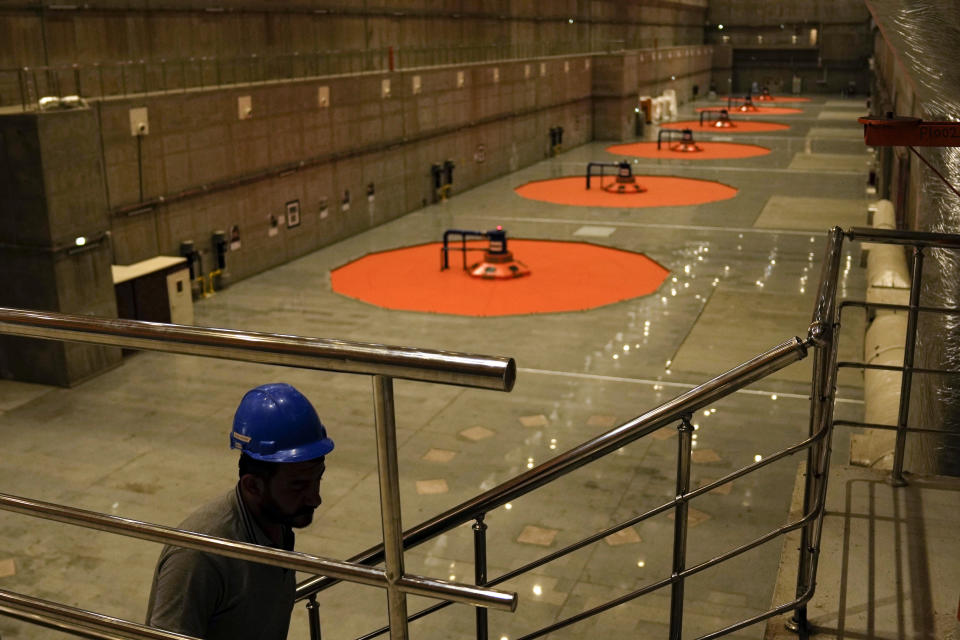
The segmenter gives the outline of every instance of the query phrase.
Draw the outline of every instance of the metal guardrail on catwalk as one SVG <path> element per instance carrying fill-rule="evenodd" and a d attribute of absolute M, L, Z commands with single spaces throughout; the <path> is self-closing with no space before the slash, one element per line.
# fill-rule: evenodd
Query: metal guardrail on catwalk
<path fill-rule="evenodd" d="M 960 250 L 960 235 L 837 227 L 830 231 L 812 320 L 806 339 L 793 338 L 651 410 L 405 532 L 400 532 L 393 413 L 392 377 L 510 390 L 516 370 L 513 360 L 295 337 L 0 309 L 0 333 L 218 357 L 373 375 L 379 455 L 389 461 L 382 473 L 384 544 L 369 549 L 344 562 L 217 539 L 141 522 L 0 494 L 0 508 L 129 535 L 302 570 L 318 575 L 297 586 L 297 600 L 306 599 L 312 639 L 320 638 L 317 594 L 343 580 L 388 587 L 390 625 L 362 636 L 366 640 L 390 631 L 391 638 L 406 638 L 407 624 L 455 602 L 511 609 L 516 595 L 490 589 L 659 514 L 674 512 L 671 574 L 647 585 L 525 635 L 517 640 L 533 640 L 669 586 L 671 590 L 669 638 L 679 640 L 683 628 L 685 580 L 798 529 L 801 539 L 795 599 L 699 637 L 703 640 L 719 637 L 794 610 L 789 626 L 797 630 L 807 630 L 806 604 L 814 594 L 828 479 L 833 426 L 842 424 L 876 429 L 890 426 L 833 420 L 838 365 L 868 367 L 865 363 L 837 363 L 841 310 L 844 304 L 908 312 L 907 344 L 902 367 L 885 367 L 903 372 L 893 482 L 903 484 L 904 449 L 908 433 L 958 435 L 909 425 L 909 400 L 913 374 L 959 372 L 917 368 L 912 361 L 919 313 L 959 313 L 955 310 L 920 306 L 923 254 L 926 249 Z M 645 512 L 492 579 L 487 576 L 486 514 L 670 424 L 678 424 L 675 497 Z M 810 349 L 814 352 L 808 435 L 803 440 L 696 489 L 689 488 L 693 437 L 692 413 L 805 357 Z M 728 483 L 805 450 L 807 458 L 802 511 L 799 518 L 693 566 L 686 566 L 689 503 Z M 913 274 L 909 305 L 871 304 L 837 300 L 842 253 L 845 240 L 913 246 Z M 0 613 L 90 637 L 171 640 L 182 636 L 0 590 Z M 472 520 L 476 586 L 444 583 L 409 575 L 390 580 L 391 571 L 402 570 L 402 552 Z M 431 595 L 445 601 L 407 617 L 403 593 Z M 476 609 L 476 638 L 488 639 L 487 609 Z M 386 560 L 386 571 L 372 567 Z"/>
<path fill-rule="evenodd" d="M 514 359 L 335 340 L 260 333 L 0 308 L 0 334 L 210 357 L 372 376 L 383 533 L 386 561 L 385 569 L 209 536 L 148 523 L 0 493 L 0 509 L 147 540 L 169 544 L 384 588 L 388 594 L 388 610 L 392 638 L 407 639 L 406 593 L 513 611 L 518 603 L 516 594 L 479 586 L 439 580 L 405 573 L 400 539 L 402 534 L 396 447 L 393 378 L 511 391 L 517 369 Z M 0 589 L 0 613 L 78 635 L 95 638 L 169 639 L 186 637 L 125 621 Z"/>
<path fill-rule="evenodd" d="M 794 610 L 789 626 L 797 630 L 806 627 L 806 605 L 814 593 L 828 477 L 833 426 L 838 424 L 885 428 L 891 427 L 833 420 L 838 365 L 837 361 L 840 312 L 837 293 L 844 240 L 912 245 L 914 249 L 914 285 L 909 306 L 870 305 L 908 310 L 911 315 L 909 345 L 914 344 L 917 312 L 959 313 L 955 310 L 918 307 L 923 247 L 960 248 L 959 235 L 853 228 L 846 232 L 836 227 L 830 232 L 813 316 L 806 340 L 792 339 L 594 439 L 584 443 L 403 533 L 403 545 L 406 550 L 446 533 L 467 522 L 473 521 L 476 583 L 495 587 L 668 510 L 675 511 L 671 575 L 597 606 L 521 636 L 518 640 L 533 640 L 609 610 L 654 591 L 671 586 L 670 639 L 680 639 L 683 626 L 685 579 L 799 529 L 801 548 L 795 599 L 698 638 L 704 640 L 718 637 Z M 677 423 L 679 436 L 674 499 L 492 579 L 487 578 L 486 514 L 667 425 Z M 692 413 L 805 357 L 810 348 L 814 351 L 809 431 L 804 440 L 693 490 L 689 489 L 693 431 L 690 421 Z M 686 566 L 689 502 L 746 475 L 805 450 L 807 454 L 803 509 L 799 518 L 690 568 Z M 893 478 L 902 481 L 903 452 L 907 433 L 951 435 L 946 432 L 907 426 L 911 373 L 934 371 L 913 368 L 912 345 L 905 356 L 901 412 Z M 336 578 L 320 577 L 298 584 L 298 599 L 309 598 L 337 583 Z M 383 560 L 383 549 L 377 545 L 350 559 L 355 562 L 374 565 Z M 477 640 L 487 640 L 486 611 L 477 610 Z M 442 602 L 422 610 L 409 618 L 415 621 L 448 605 Z M 389 629 L 383 627 L 357 639 L 366 640 L 383 634 Z"/>
<path fill-rule="evenodd" d="M 372 49 L 222 57 L 206 56 L 171 59 L 137 60 L 97 63 L 85 63 L 0 69 L 0 106 L 18 106 L 25 111 L 38 110 L 41 97 L 78 96 L 87 99 L 164 94 L 268 82 L 371 72 L 380 72 L 459 64 L 472 64 L 512 59 L 540 58 L 558 55 L 584 55 L 624 50 L 624 41 L 610 41 L 598 43 L 537 41 L 529 43 L 448 47 L 388 47 Z"/>

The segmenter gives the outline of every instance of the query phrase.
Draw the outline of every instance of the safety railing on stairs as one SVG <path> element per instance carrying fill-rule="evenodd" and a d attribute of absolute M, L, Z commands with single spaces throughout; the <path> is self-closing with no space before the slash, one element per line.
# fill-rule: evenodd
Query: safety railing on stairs
<path fill-rule="evenodd" d="M 959 435 L 945 430 L 920 427 L 910 427 L 910 406 L 913 375 L 960 375 L 960 371 L 945 369 L 914 366 L 917 342 L 917 328 L 921 314 L 960 315 L 960 309 L 924 306 L 920 304 L 925 254 L 928 249 L 960 250 L 960 237 L 950 234 L 883 230 L 879 229 L 853 228 L 846 234 L 852 240 L 910 246 L 911 262 L 911 280 L 908 305 L 902 305 L 860 301 L 844 301 L 839 308 L 840 315 L 847 308 L 861 308 L 868 311 L 898 311 L 907 313 L 907 326 L 904 345 L 904 361 L 902 366 L 879 365 L 856 362 L 841 362 L 837 365 L 842 368 L 869 369 L 902 372 L 897 424 L 893 426 L 851 421 L 835 421 L 834 425 L 896 431 L 896 435 L 891 482 L 899 487 L 907 484 L 903 474 L 907 433 L 913 433 L 943 436 Z"/>
<path fill-rule="evenodd" d="M 935 435 L 942 438 L 960 437 L 960 433 L 924 427 L 910 426 L 910 405 L 914 374 L 960 376 L 960 371 L 915 366 L 918 321 L 921 314 L 960 315 L 960 309 L 921 306 L 921 296 L 925 250 L 931 249 L 960 250 L 960 235 L 941 233 L 865 228 L 852 228 L 844 232 L 836 228 L 830 233 L 834 250 L 824 266 L 818 297 L 817 309 L 811 329 L 819 344 L 829 345 L 836 359 L 836 339 L 834 330 L 841 326 L 843 309 L 858 308 L 868 311 L 898 311 L 907 313 L 907 323 L 904 338 L 904 358 L 901 366 L 842 361 L 835 363 L 831 375 L 835 379 L 839 368 L 901 372 L 897 425 L 878 424 L 849 420 L 832 420 L 832 395 L 829 405 L 825 405 L 830 425 L 896 431 L 896 437 L 890 483 L 899 488 L 907 484 L 904 474 L 904 461 L 908 434 Z M 837 279 L 840 267 L 840 246 L 844 240 L 901 245 L 911 248 L 911 280 L 908 305 L 849 300 L 836 304 Z M 800 549 L 797 593 L 812 591 L 815 585 L 820 529 L 819 522 L 815 528 L 805 529 Z M 788 627 L 797 632 L 808 630 L 806 603 L 798 607 Z M 805 509 L 812 491 L 810 474 L 805 494 Z"/>
<path fill-rule="evenodd" d="M 680 638 L 684 614 L 684 583 L 690 577 L 795 530 L 812 531 L 822 518 L 829 453 L 830 404 L 834 382 L 835 343 L 832 338 L 832 323 L 817 320 L 834 313 L 833 303 L 819 305 L 808 339 L 793 338 L 723 374 L 598 437 L 564 453 L 404 533 L 403 548 L 411 548 L 473 520 L 477 583 L 493 587 L 558 559 L 663 512 L 674 510 L 674 527 L 671 575 L 600 605 L 524 635 L 517 640 L 532 640 L 599 614 L 667 586 L 671 587 L 670 638 Z M 654 508 L 493 579 L 486 576 L 485 514 L 662 428 L 679 422 L 675 498 Z M 809 347 L 816 347 L 815 368 L 816 373 L 810 436 L 802 441 L 696 489 L 689 488 L 693 429 L 689 419 L 694 412 L 805 357 Z M 809 489 L 810 500 L 800 518 L 708 560 L 690 567 L 686 566 L 688 512 L 690 501 L 736 479 L 806 449 L 809 467 L 814 470 Z M 715 638 L 797 608 L 812 596 L 812 586 L 793 600 L 702 637 Z M 297 587 L 298 598 L 310 598 L 337 583 L 336 578 L 323 577 L 306 580 Z M 385 557 L 379 545 L 353 557 L 350 561 L 374 565 Z M 836 264 L 840 248 L 839 229 L 832 235 L 827 251 L 827 263 Z M 476 623 L 477 640 L 487 640 L 487 615 L 478 611 Z M 443 602 L 412 615 L 411 622 L 447 606 Z M 825 281 L 835 288 L 837 268 L 825 271 Z M 386 627 L 362 636 L 363 640 L 386 633 Z"/>
<path fill-rule="evenodd" d="M 736 479 L 806 449 L 816 451 L 811 456 L 823 466 L 827 461 L 823 453 L 828 427 L 825 422 L 807 439 L 696 489 L 690 489 L 690 468 L 693 429 L 689 419 L 694 412 L 805 357 L 813 340 L 792 339 L 602 435 L 562 454 L 404 533 L 403 546 L 408 549 L 449 531 L 462 524 L 473 521 L 477 583 L 489 586 L 495 586 L 556 560 L 636 524 L 670 510 L 675 512 L 672 575 L 605 603 L 522 636 L 517 640 L 533 640 L 665 587 L 671 586 L 670 638 L 680 638 L 683 621 L 684 582 L 692 576 L 797 529 L 809 526 L 820 519 L 825 488 L 817 486 L 820 499 L 798 519 L 711 559 L 690 567 L 686 566 L 687 512 L 692 500 Z M 487 513 L 664 427 L 677 422 L 679 434 L 675 498 L 645 512 L 493 579 L 486 577 L 485 517 Z M 812 596 L 812 591 L 792 601 L 703 637 L 718 637 L 791 610 Z M 297 588 L 297 599 L 310 598 L 339 582 L 334 578 L 322 577 L 303 581 Z M 352 562 L 374 565 L 383 560 L 383 548 L 377 545 L 351 558 Z M 486 640 L 488 629 L 486 614 L 478 613 L 476 624 L 478 640 Z M 445 607 L 448 603 L 440 603 L 413 614 L 409 620 L 414 621 Z M 364 640 L 381 635 L 389 630 L 385 627 L 362 636 Z"/>
<path fill-rule="evenodd" d="M 532 640 L 592 617 L 669 585 L 671 592 L 669 639 L 679 640 L 683 628 L 685 579 L 797 530 L 802 538 L 795 599 L 702 636 L 698 640 L 717 638 L 771 618 L 794 611 L 790 625 L 795 631 L 806 627 L 806 604 L 814 594 L 830 461 L 837 371 L 839 312 L 837 293 L 844 239 L 852 239 L 911 244 L 921 253 L 923 247 L 960 247 L 960 236 L 938 234 L 833 228 L 829 234 L 813 316 L 806 340 L 794 338 L 590 441 L 584 443 L 403 533 L 402 543 L 407 550 L 473 520 L 475 575 L 477 585 L 496 586 L 536 569 L 665 511 L 675 512 L 671 575 L 597 606 L 521 636 L 518 640 Z M 654 508 L 492 579 L 487 576 L 486 514 L 667 425 L 677 423 L 679 433 L 676 472 L 676 497 Z M 696 489 L 690 490 L 692 436 L 691 415 L 701 408 L 805 357 L 810 348 L 814 352 L 811 387 L 809 433 L 803 440 Z M 713 490 L 803 450 L 807 456 L 801 517 L 692 567 L 686 565 L 689 502 Z M 336 578 L 321 577 L 304 580 L 297 588 L 297 599 L 312 598 L 339 582 Z M 385 557 L 382 546 L 375 546 L 351 558 L 352 562 L 376 566 Z M 489 627 L 485 610 L 476 611 L 476 640 L 487 640 Z M 439 603 L 411 615 L 411 622 L 444 608 L 449 603 Z M 388 631 L 385 627 L 361 636 L 360 640 L 377 637 Z M 911 313 L 930 310 L 916 306 L 916 299 L 911 297 Z M 909 329 L 915 333 L 915 318 Z M 915 257 L 915 269 L 922 267 Z M 903 432 L 923 430 L 903 428 Z"/>
<path fill-rule="evenodd" d="M 386 566 L 382 568 L 223 539 L 155 524 L 0 493 L 0 509 L 74 525 L 330 577 L 386 589 L 392 639 L 407 639 L 406 594 L 412 594 L 511 611 L 516 608 L 517 594 L 484 587 L 407 574 L 404 569 L 398 481 L 393 386 L 395 378 L 504 391 L 512 390 L 517 369 L 514 359 L 344 341 L 114 319 L 0 308 L 0 334 L 201 356 L 372 376 L 382 519 Z M 189 637 L 4 590 L 0 590 L 0 614 L 92 639 L 173 640 Z"/>
<path fill-rule="evenodd" d="M 258 557 L 252 549 L 235 549 L 236 555 L 319 574 L 297 586 L 297 600 L 307 599 L 312 639 L 319 638 L 317 594 L 345 579 L 374 585 L 448 600 L 408 616 L 399 603 L 389 605 L 390 625 L 362 636 L 370 639 L 391 630 L 391 637 L 406 637 L 406 623 L 423 617 L 454 601 L 506 605 L 511 596 L 490 589 L 659 514 L 674 511 L 671 575 L 525 635 L 517 640 L 533 640 L 669 586 L 671 591 L 670 639 L 679 639 L 683 630 L 685 581 L 693 576 L 797 530 L 801 538 L 795 599 L 699 637 L 703 640 L 722 636 L 793 610 L 792 629 L 806 630 L 806 604 L 814 594 L 830 461 L 833 425 L 854 423 L 833 420 L 838 368 L 837 358 L 841 308 L 855 304 L 837 300 L 842 251 L 848 239 L 913 246 L 913 286 L 909 305 L 871 305 L 908 311 L 910 317 L 901 398 L 901 420 L 898 424 L 898 463 L 893 478 L 902 480 L 903 444 L 908 434 L 930 431 L 909 426 L 909 394 L 912 374 L 928 372 L 912 365 L 918 314 L 930 312 L 957 313 L 919 305 L 924 250 L 931 248 L 960 249 L 959 235 L 834 227 L 829 234 L 811 325 L 805 339 L 793 338 L 723 374 L 623 424 L 402 533 L 398 523 L 384 523 L 384 542 L 340 563 L 306 555 L 260 548 Z M 515 370 L 513 361 L 301 338 L 125 321 L 115 321 L 0 309 L 0 333 L 151 349 L 374 375 L 378 439 L 389 456 L 392 425 L 392 377 L 510 390 Z M 678 428 L 675 497 L 645 512 L 492 579 L 488 577 L 485 514 L 675 422 Z M 812 348 L 814 357 L 808 435 L 804 439 L 696 489 L 690 489 L 692 413 L 805 357 Z M 807 451 L 802 513 L 798 518 L 693 566 L 686 566 L 688 511 L 693 499 L 787 457 Z M 431 585 L 429 579 L 406 576 L 390 582 L 404 551 L 473 521 L 476 585 Z M 133 529 L 139 537 L 225 553 L 228 540 L 191 540 L 192 533 L 0 495 L 0 508 L 29 512 L 109 530 Z M 0 591 L 0 612 L 49 624 L 78 614 L 87 628 L 99 628 L 93 614 L 62 607 L 49 614 L 50 603 L 24 601 L 26 597 Z M 120 637 L 170 640 L 181 637 L 123 622 L 135 628 L 106 627 Z M 488 623 L 484 608 L 476 611 L 477 640 L 487 639 Z M 387 571 L 371 568 L 386 560 Z"/>

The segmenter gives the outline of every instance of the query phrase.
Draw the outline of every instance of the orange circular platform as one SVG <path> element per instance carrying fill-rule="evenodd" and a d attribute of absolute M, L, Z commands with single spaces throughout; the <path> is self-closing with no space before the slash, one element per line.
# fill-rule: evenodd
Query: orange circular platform
<path fill-rule="evenodd" d="M 771 122 L 743 120 L 731 116 L 731 120 L 735 126 L 731 127 L 720 128 L 712 126 L 705 120 L 703 126 L 701 126 L 699 120 L 669 122 L 661 123 L 661 128 L 678 129 L 690 129 L 696 132 L 709 132 L 717 134 L 744 133 L 750 133 L 786 130 L 790 128 L 789 125 Z"/>
<path fill-rule="evenodd" d="M 606 151 L 615 155 L 648 158 L 682 159 L 690 160 L 732 159 L 753 157 L 766 155 L 771 153 L 770 149 L 756 145 L 719 142 L 706 142 L 696 141 L 697 145 L 704 150 L 697 152 L 684 152 L 671 150 L 665 140 L 658 151 L 656 142 L 644 142 L 609 146 Z"/>
<path fill-rule="evenodd" d="M 803 109 L 787 107 L 764 106 L 764 104 L 754 102 L 755 110 L 742 112 L 738 108 L 738 104 L 731 107 L 703 107 L 697 108 L 697 112 L 709 110 L 714 111 L 721 109 L 726 108 L 731 116 L 740 115 L 738 116 L 761 115 L 786 115 L 799 114 L 803 113 Z"/>
<path fill-rule="evenodd" d="M 470 316 L 499 316 L 586 310 L 656 292 L 667 276 L 669 271 L 643 254 L 581 242 L 529 240 L 510 238 L 509 248 L 517 258 L 531 268 L 530 276 L 505 280 L 490 280 L 472 277 L 461 268 L 462 262 L 459 252 L 450 252 L 450 269 L 439 271 L 442 242 L 438 242 L 369 254 L 332 271 L 331 284 L 335 292 L 384 308 Z M 480 259 L 487 243 L 471 242 L 468 246 L 480 250 L 468 254 L 467 265 Z"/>
<path fill-rule="evenodd" d="M 633 208 L 698 205 L 733 198 L 737 193 L 737 189 L 721 183 L 705 180 L 667 176 L 635 175 L 638 184 L 646 188 L 645 192 L 610 193 L 602 188 L 602 184 L 608 184 L 616 180 L 614 175 L 606 175 L 601 183 L 601 176 L 594 175 L 591 179 L 591 189 L 586 189 L 585 175 L 529 182 L 515 189 L 520 196 L 530 199 L 557 204 L 615 208 Z"/>
<path fill-rule="evenodd" d="M 770 99 L 764 100 L 760 100 L 759 96 L 755 95 L 753 97 L 754 104 L 767 102 L 780 103 L 792 103 L 809 102 L 812 100 L 808 97 L 790 96 L 770 96 Z M 733 96 L 737 99 L 741 99 L 745 96 Z M 722 97 L 721 100 L 727 100 L 729 97 Z"/>

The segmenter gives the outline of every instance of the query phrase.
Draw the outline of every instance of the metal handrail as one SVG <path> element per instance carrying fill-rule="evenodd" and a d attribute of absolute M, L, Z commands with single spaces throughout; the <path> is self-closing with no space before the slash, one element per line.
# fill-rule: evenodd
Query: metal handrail
<path fill-rule="evenodd" d="M 863 227 L 853 227 L 845 232 L 846 237 L 852 240 L 859 240 L 880 243 L 918 246 L 930 248 L 960 249 L 960 235 L 938 232 L 897 230 Z"/>
<path fill-rule="evenodd" d="M 718 637 L 789 611 L 794 611 L 793 628 L 806 627 L 806 604 L 814 594 L 828 480 L 838 364 L 839 307 L 837 297 L 841 257 L 845 240 L 854 238 L 924 247 L 960 248 L 960 236 L 919 232 L 881 232 L 856 228 L 846 231 L 836 227 L 829 232 L 821 278 L 806 342 L 795 339 L 804 348 L 816 348 L 811 398 L 810 434 L 807 439 L 691 492 L 685 488 L 683 460 L 689 457 L 689 447 L 678 456 L 678 490 L 675 499 L 483 583 L 494 587 L 671 508 L 677 511 L 675 520 L 674 567 L 672 576 L 518 638 L 532 640 L 660 588 L 672 584 L 671 637 L 680 637 L 683 609 L 683 579 L 787 533 L 800 530 L 801 550 L 796 599 L 707 635 L 699 640 Z M 725 483 L 802 450 L 808 450 L 802 517 L 695 567 L 684 568 L 685 529 L 681 512 L 689 501 Z M 701 393 L 706 383 L 640 417 L 547 462 L 406 532 L 403 545 L 406 549 L 476 518 L 475 532 L 487 512 L 663 426 L 668 421 L 684 420 L 683 404 Z M 312 578 L 298 585 L 297 598 L 310 597 L 336 583 L 335 578 Z M 383 555 L 376 546 L 351 559 L 366 563 L 377 563 Z M 907 308 L 915 316 L 918 311 L 952 311 L 920 307 L 915 295 Z M 448 605 L 439 603 L 411 615 L 413 621 Z M 478 638 L 486 638 L 486 628 L 478 611 Z M 362 636 L 362 640 L 376 637 L 387 630 L 383 628 Z M 724 395 L 736 389 L 727 388 Z"/>
<path fill-rule="evenodd" d="M 244 361 L 357 374 L 384 375 L 403 379 L 505 391 L 511 391 L 516 378 L 516 364 L 513 358 L 497 357 L 330 339 L 106 318 L 7 308 L 0 307 L 0 334 L 14 335 Z"/>
<path fill-rule="evenodd" d="M 890 479 L 891 486 L 899 487 L 908 484 L 902 475 L 907 433 L 958 435 L 936 430 L 908 426 L 913 373 L 957 374 L 957 372 L 913 367 L 913 362 L 919 312 L 954 314 L 956 310 L 923 306 L 919 305 L 923 267 L 923 250 L 927 248 L 960 249 L 960 235 L 935 232 L 854 227 L 845 232 L 836 226 L 831 232 L 810 334 L 820 348 L 817 355 L 827 352 L 825 373 L 819 375 L 827 380 L 818 386 L 816 378 L 821 366 L 815 369 L 814 395 L 817 400 L 811 422 L 811 430 L 815 420 L 829 423 L 830 427 L 841 425 L 896 431 L 893 466 Z M 900 305 L 847 301 L 837 305 L 836 298 L 841 250 L 844 239 L 913 247 L 909 305 Z M 839 328 L 842 311 L 847 306 L 907 311 L 908 320 L 905 336 L 903 367 L 838 362 L 835 329 Z M 834 390 L 838 370 L 842 365 L 864 368 L 902 371 L 897 426 L 844 420 L 833 420 Z M 804 529 L 800 545 L 797 586 L 797 593 L 810 591 L 815 585 L 822 523 L 821 519 Z M 806 602 L 797 606 L 788 627 L 803 634 L 808 630 Z M 825 491 L 827 477 L 815 478 L 808 473 L 804 499 L 805 506 L 811 502 L 819 483 Z M 829 441 L 821 454 L 829 460 Z"/>
<path fill-rule="evenodd" d="M 0 590 L 0 614 L 33 624 L 50 628 L 77 636 L 98 640 L 200 640 L 195 637 L 167 631 L 57 603 L 5 590 Z"/>
<path fill-rule="evenodd" d="M 306 553 L 282 550 L 116 516 L 0 493 L 0 510 L 13 512 L 145 540 L 178 546 L 238 559 L 309 573 L 320 573 L 368 586 L 386 587 L 387 578 L 384 570 L 355 563 L 334 560 Z M 455 583 L 408 574 L 399 581 L 399 590 L 409 594 L 443 598 L 477 606 L 488 606 L 503 610 L 513 610 L 516 605 L 516 595 L 482 589 L 472 585 Z"/>
<path fill-rule="evenodd" d="M 734 480 L 799 452 L 824 439 L 827 431 L 821 430 L 813 436 L 713 481 L 704 484 L 656 507 L 564 547 L 515 569 L 509 571 L 494 579 L 484 582 L 486 586 L 493 587 L 568 555 L 618 532 L 674 508 L 682 502 L 688 502 Z M 786 524 L 756 540 L 731 551 L 732 555 L 738 555 L 768 541 L 774 537 L 788 533 L 804 525 L 820 513 L 816 511 L 805 514 L 795 522 Z M 448 606 L 451 602 L 440 602 L 409 616 L 411 622 Z M 592 615 L 610 609 L 613 602 L 621 603 L 625 596 L 590 610 Z M 390 628 L 384 627 L 357 639 L 367 640 L 386 632 Z M 712 562 L 707 566 L 698 565 L 685 571 L 684 575 L 696 573 L 717 563 Z M 569 625 L 590 616 L 579 614 L 567 620 Z M 660 586 L 668 585 L 670 580 L 663 582 Z M 818 503 L 821 511 L 823 503 Z M 559 627 L 551 626 L 552 631 Z"/>
<path fill-rule="evenodd" d="M 805 357 L 807 350 L 806 344 L 798 338 L 793 338 L 639 416 L 540 465 L 448 510 L 404 532 L 403 539 L 404 549 L 408 549 L 459 526 L 520 497 L 677 420 L 683 415 L 697 411 L 721 398 Z M 322 577 L 304 580 L 297 587 L 297 600 L 306 598 L 335 584 L 336 579 Z M 383 561 L 383 545 L 376 545 L 349 559 L 351 563 L 374 564 Z"/>
<path fill-rule="evenodd" d="M 918 305 L 922 251 L 924 247 L 960 248 L 960 236 L 920 232 L 893 232 L 854 228 L 845 232 L 836 226 L 830 233 L 813 315 L 806 341 L 796 337 L 618 427 L 556 457 L 407 531 L 393 540 L 393 560 L 387 563 L 397 567 L 397 553 L 407 549 L 474 519 L 475 540 L 485 541 L 483 518 L 487 512 L 520 497 L 673 422 L 681 420 L 676 497 L 656 507 L 489 581 L 485 579 L 485 567 L 477 567 L 477 583 L 490 588 L 669 509 L 676 510 L 673 571 L 668 577 L 526 635 L 518 640 L 532 640 L 668 585 L 674 589 L 671 610 L 671 637 L 679 637 L 683 615 L 683 585 L 684 579 L 797 529 L 801 535 L 796 599 L 699 638 L 705 640 L 718 637 L 793 609 L 792 629 L 806 629 L 806 604 L 814 594 L 827 486 L 833 426 L 844 421 L 833 421 L 838 365 L 839 306 L 836 298 L 840 262 L 844 239 L 856 239 L 912 245 L 915 249 L 911 302 L 907 307 L 914 330 L 919 311 L 944 311 Z M 694 490 L 689 490 L 689 458 L 691 453 L 688 415 L 731 393 L 805 357 L 809 348 L 815 348 L 809 438 Z M 808 453 L 803 508 L 798 520 L 788 523 L 693 567 L 684 566 L 687 523 L 681 514 L 691 500 L 717 487 L 805 449 Z M 387 572 L 368 567 L 384 560 L 384 545 L 377 545 L 341 564 L 379 572 L 395 590 L 412 593 L 417 576 L 387 577 Z M 63 339 L 76 339 L 77 326 L 38 329 L 29 323 L 13 322 L 13 330 L 0 308 L 0 332 L 36 336 L 35 330 Z M 374 375 L 377 420 L 392 423 L 392 391 L 389 377 Z M 310 598 L 342 579 L 333 574 L 309 579 L 297 586 L 296 599 Z M 897 446 L 901 452 L 907 431 L 925 432 L 930 430 L 906 428 L 903 392 Z M 486 621 L 478 609 L 478 637 L 486 637 Z M 412 615 L 413 620 L 450 604 L 444 602 Z M 391 628 L 396 614 L 406 618 L 405 604 L 396 610 L 391 600 Z M 119 519 L 97 513 L 99 524 Z M 192 346 L 212 347 L 199 339 L 186 341 Z M 306 563 L 325 559 L 280 551 L 307 558 Z M 139 344 L 152 338 L 127 336 Z M 6 497 L 0 494 L 0 509 L 7 508 Z M 0 612 L 5 612 L 3 605 L 5 592 L 0 591 Z M 146 331 L 154 323 L 138 323 Z M 371 638 L 386 630 L 382 629 L 364 637 Z M 904 371 L 917 370 L 905 362 Z M 157 350 L 192 353 L 159 347 Z M 906 393 L 909 397 L 909 380 L 905 380 Z M 244 334 L 258 338 L 269 334 Z M 392 533 L 398 534 L 399 519 Z M 88 637 L 109 638 L 114 636 L 96 635 Z"/>
<path fill-rule="evenodd" d="M 432 579 L 405 573 L 400 543 L 401 524 L 396 455 L 396 438 L 392 384 L 394 377 L 463 386 L 509 391 L 515 382 L 516 365 L 513 359 L 345 341 L 64 314 L 49 312 L 0 308 L 0 334 L 203 356 L 372 376 L 384 542 L 389 550 L 386 570 L 254 545 L 0 493 L 0 509 L 106 531 L 313 573 L 335 575 L 350 581 L 386 588 L 389 619 L 398 640 L 407 638 L 406 594 L 452 599 L 474 606 L 516 610 L 517 594 L 495 591 L 484 587 Z M 28 604 L 20 604 L 37 620 L 51 624 L 67 624 Z M 92 637 L 108 639 L 144 637 L 96 632 Z"/>
<path fill-rule="evenodd" d="M 839 227 L 834 227 L 829 231 L 828 241 L 825 251 L 824 265 L 821 270 L 821 278 L 818 285 L 813 315 L 809 331 L 814 341 L 820 341 L 834 322 L 834 316 L 832 312 L 835 302 L 843 239 L 843 230 Z"/>

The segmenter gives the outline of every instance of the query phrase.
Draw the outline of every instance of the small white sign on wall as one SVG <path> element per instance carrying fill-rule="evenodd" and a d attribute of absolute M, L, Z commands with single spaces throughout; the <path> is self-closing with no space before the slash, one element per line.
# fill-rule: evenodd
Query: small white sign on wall
<path fill-rule="evenodd" d="M 381 92 L 382 98 L 389 98 L 391 95 L 391 83 L 390 79 L 386 78 L 381 80 Z"/>
<path fill-rule="evenodd" d="M 531 65 L 529 64 L 525 64 L 524 67 L 524 77 L 525 79 L 529 79 L 531 75 Z"/>
<path fill-rule="evenodd" d="M 252 100 L 251 96 L 241 96 L 237 98 L 238 115 L 238 119 L 243 120 L 250 119 L 253 115 Z"/>
<path fill-rule="evenodd" d="M 420 94 L 422 90 L 421 77 L 420 75 L 414 75 L 412 78 L 412 93 L 415 95 Z"/>
<path fill-rule="evenodd" d="M 457 71 L 457 88 L 463 88 L 465 84 L 465 75 L 464 71 Z"/>
<path fill-rule="evenodd" d="M 329 86 L 319 86 L 318 89 L 318 107 L 323 108 L 329 107 L 330 103 Z"/>
<path fill-rule="evenodd" d="M 570 64 L 569 61 L 564 61 L 564 71 L 565 73 L 569 73 L 570 68 Z"/>
<path fill-rule="evenodd" d="M 547 66 L 545 62 L 541 62 L 540 65 L 540 76 L 542 77 L 546 75 L 547 70 Z"/>
<path fill-rule="evenodd" d="M 500 75 L 499 68 L 495 66 L 492 70 L 492 74 L 493 80 L 494 83 L 498 83 L 500 79 Z"/>
<path fill-rule="evenodd" d="M 134 108 L 129 110 L 129 116 L 131 135 L 135 137 L 149 134 L 149 129 L 148 110 L 145 106 L 141 108 Z"/>

